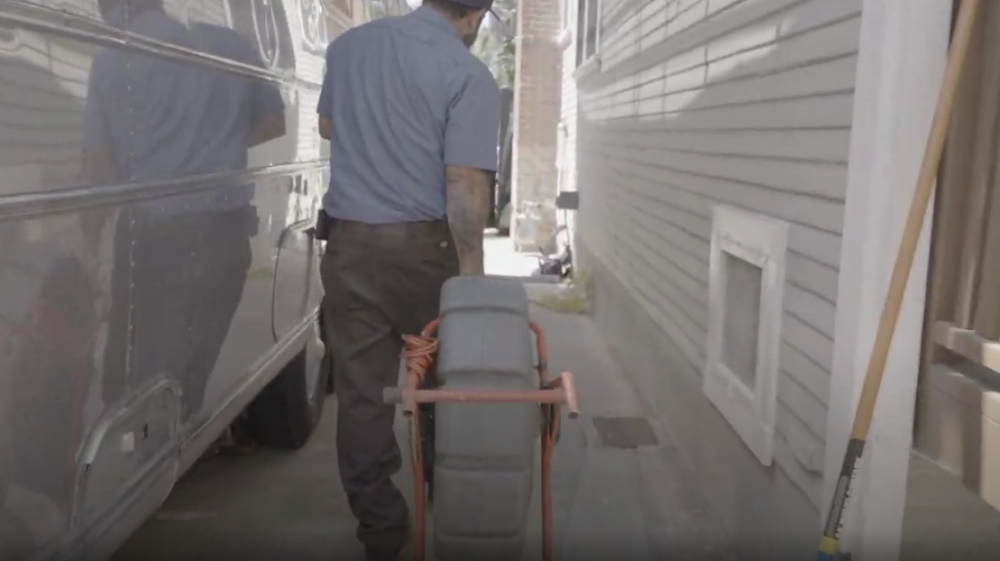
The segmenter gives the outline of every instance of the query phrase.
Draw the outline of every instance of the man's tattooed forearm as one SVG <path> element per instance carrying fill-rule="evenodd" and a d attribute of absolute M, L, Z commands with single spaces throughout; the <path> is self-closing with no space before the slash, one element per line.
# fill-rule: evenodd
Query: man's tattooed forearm
<path fill-rule="evenodd" d="M 448 167 L 446 171 L 447 187 L 447 217 L 458 255 L 461 275 L 484 275 L 483 235 L 489 212 L 489 182 L 491 174 L 476 169 L 466 168 Z"/>

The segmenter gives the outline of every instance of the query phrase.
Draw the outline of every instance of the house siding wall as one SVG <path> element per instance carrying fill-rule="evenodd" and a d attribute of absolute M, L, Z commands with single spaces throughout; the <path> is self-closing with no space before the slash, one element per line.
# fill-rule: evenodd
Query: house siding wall
<path fill-rule="evenodd" d="M 783 513 L 752 523 L 765 533 L 792 524 L 816 534 L 822 497 L 822 472 L 852 108 L 862 0 L 603 0 L 598 69 L 577 76 L 576 173 L 581 200 L 576 237 L 581 266 L 593 271 L 599 299 L 637 311 L 656 333 L 648 342 L 672 368 L 659 374 L 668 379 L 683 377 L 693 400 L 674 404 L 699 422 L 675 423 L 692 447 L 711 433 L 715 445 L 737 447 L 740 456 L 707 470 L 717 503 L 734 528 L 767 511 L 767 500 Z M 789 222 L 789 235 L 780 362 L 774 467 L 762 468 L 734 435 L 708 431 L 721 418 L 699 391 L 705 363 L 711 211 L 714 204 L 727 204 Z M 636 324 L 616 313 L 596 314 L 611 342 L 625 354 L 634 352 Z M 754 485 L 755 502 L 723 496 L 739 490 L 741 484 Z M 677 398 L 658 395 L 672 386 L 650 393 L 650 400 Z M 689 449 L 695 462 L 708 460 Z"/>

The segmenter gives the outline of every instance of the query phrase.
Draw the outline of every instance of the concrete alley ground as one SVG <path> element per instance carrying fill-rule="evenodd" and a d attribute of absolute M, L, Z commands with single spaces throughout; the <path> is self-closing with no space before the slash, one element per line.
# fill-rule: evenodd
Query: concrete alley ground
<path fill-rule="evenodd" d="M 580 394 L 581 416 L 572 422 L 564 418 L 562 438 L 555 455 L 553 470 L 556 558 L 561 560 L 585 561 L 613 556 L 637 560 L 674 559 L 719 559 L 724 550 L 725 537 L 700 490 L 698 480 L 671 446 L 670 428 L 647 415 L 643 403 L 586 316 L 559 314 L 535 307 L 533 317 L 548 334 L 552 372 L 572 371 Z M 118 553 L 114 561 L 151 561 L 216 559 L 363 560 L 363 549 L 354 537 L 355 524 L 339 484 L 334 443 L 336 404 L 331 396 L 319 429 L 305 448 L 295 453 L 261 450 L 247 456 L 217 456 L 203 461 L 179 484 L 158 515 L 148 522 Z M 529 532 L 523 561 L 540 560 L 540 540 L 536 477 L 536 500 L 529 517 Z M 492 239 L 490 274 L 497 274 L 497 256 L 521 268 L 523 277 L 529 260 L 510 254 L 503 239 Z M 396 479 L 405 494 L 413 496 L 408 464 Z M 406 457 L 406 424 L 398 417 L 397 432 Z"/>

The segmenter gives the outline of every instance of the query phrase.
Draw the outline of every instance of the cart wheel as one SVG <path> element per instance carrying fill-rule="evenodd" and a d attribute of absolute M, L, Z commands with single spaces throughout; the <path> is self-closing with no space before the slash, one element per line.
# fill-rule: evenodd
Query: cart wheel
<path fill-rule="evenodd" d="M 434 503 L 433 535 L 435 555 L 439 561 L 457 561 L 519 558 L 523 550 L 537 459 L 541 410 L 537 403 L 463 403 L 440 402 L 433 409 Z M 529 302 L 521 282 L 489 277 L 455 277 L 446 282 L 441 293 L 441 320 L 437 333 L 440 346 L 435 380 L 444 389 L 495 391 L 500 390 L 536 390 L 539 377 L 532 363 L 535 349 L 528 318 Z"/>

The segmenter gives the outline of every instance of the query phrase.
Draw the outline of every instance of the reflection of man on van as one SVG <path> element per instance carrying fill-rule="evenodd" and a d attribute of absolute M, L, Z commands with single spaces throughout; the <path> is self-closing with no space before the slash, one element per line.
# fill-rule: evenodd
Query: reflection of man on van
<path fill-rule="evenodd" d="M 184 193 L 139 201 L 121 213 L 116 231 L 115 268 L 112 281 L 112 309 L 103 383 L 105 403 L 118 399 L 125 388 L 126 356 L 133 360 L 128 385 L 133 388 L 153 377 L 166 374 L 183 382 L 184 419 L 199 411 L 205 388 L 240 302 L 251 259 L 250 237 L 255 234 L 257 221 L 252 180 L 241 176 L 247 167 L 247 148 L 284 134 L 284 104 L 278 87 L 263 80 L 189 61 L 182 61 L 148 53 L 109 49 L 94 57 L 88 94 L 84 140 L 84 167 L 93 183 L 135 183 L 177 180 Z M 239 34 L 227 28 L 205 24 L 187 26 L 164 13 L 163 0 L 125 0 L 126 20 L 120 0 L 99 0 L 105 21 L 148 38 L 262 68 L 257 52 Z M 125 353 L 131 336 L 134 353 Z"/>
<path fill-rule="evenodd" d="M 284 135 L 284 105 L 278 88 L 261 80 L 201 65 L 148 54 L 109 49 L 95 56 L 88 95 L 85 148 L 92 178 L 136 182 L 246 169 L 247 147 Z M 165 14 L 162 0 L 124 0 L 129 15 L 127 23 L 123 16 L 121 0 L 100 0 L 102 15 L 108 23 L 125 27 L 127 31 L 166 43 L 263 68 L 258 52 L 239 34 L 229 28 L 208 24 L 193 24 L 190 28 Z"/>

